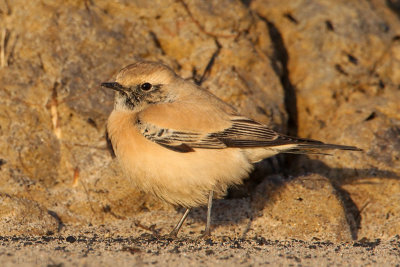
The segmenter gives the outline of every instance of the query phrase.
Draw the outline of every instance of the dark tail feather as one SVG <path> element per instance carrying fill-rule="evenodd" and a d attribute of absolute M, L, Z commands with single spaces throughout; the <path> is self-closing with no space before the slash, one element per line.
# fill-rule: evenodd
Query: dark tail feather
<path fill-rule="evenodd" d="M 300 154 L 317 155 L 332 156 L 332 154 L 328 153 L 321 152 L 317 150 L 309 149 L 290 149 L 282 152 L 280 153 L 291 154 Z"/>
<path fill-rule="evenodd" d="M 318 150 L 327 150 L 336 149 L 340 150 L 359 151 L 364 151 L 354 146 L 350 146 L 331 144 L 327 144 L 317 140 L 302 138 L 297 138 L 293 137 L 285 136 L 286 138 L 292 142 L 292 143 L 298 145 L 294 148 L 289 149 L 282 153 L 304 154 L 311 154 L 328 155 L 332 155 L 328 153 L 321 152 Z"/>
<path fill-rule="evenodd" d="M 317 140 L 304 138 L 294 137 L 283 135 L 279 136 L 287 142 L 288 143 L 294 144 L 298 145 L 293 149 L 289 149 L 288 151 L 293 150 L 303 150 L 322 149 L 326 150 L 333 149 L 345 150 L 356 151 L 364 151 L 354 146 L 350 146 L 331 144 L 327 144 Z M 292 152 L 288 152 L 286 153 L 290 153 Z"/>
<path fill-rule="evenodd" d="M 322 143 L 302 143 L 298 144 L 297 148 L 302 149 L 336 149 L 341 150 L 360 151 L 364 151 L 354 146 L 348 146 L 332 144 L 327 144 L 320 142 Z"/>
<path fill-rule="evenodd" d="M 364 151 L 354 146 L 349 146 L 330 144 L 326 144 L 318 141 L 310 140 L 312 142 L 303 143 L 299 143 L 296 148 L 289 149 L 281 153 L 301 154 L 305 154 L 326 155 L 333 155 L 331 154 L 322 152 L 319 150 L 328 150 L 335 149 L 353 151 Z"/>

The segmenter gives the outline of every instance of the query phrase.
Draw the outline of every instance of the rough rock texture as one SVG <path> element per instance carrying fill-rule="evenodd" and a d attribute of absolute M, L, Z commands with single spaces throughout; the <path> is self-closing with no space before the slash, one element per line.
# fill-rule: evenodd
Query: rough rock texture
<path fill-rule="evenodd" d="M 387 238 L 400 232 L 399 216 L 400 186 L 400 100 L 399 79 L 400 75 L 399 60 L 400 44 L 397 39 L 400 33 L 399 8 L 396 1 L 293 1 L 256 1 L 251 1 L 251 8 L 259 14 L 281 39 L 284 46 L 280 49 L 287 54 L 287 70 L 289 82 L 294 88 L 297 107 L 290 115 L 295 118 L 298 135 L 326 141 L 331 143 L 352 144 L 364 149 L 365 153 L 350 153 L 336 152 L 333 157 L 316 157 L 317 160 L 302 159 L 293 167 L 296 173 L 302 168 L 327 176 L 332 182 L 348 199 L 346 208 L 353 216 L 358 229 L 357 237 L 380 237 Z"/>
<path fill-rule="evenodd" d="M 53 234 L 59 230 L 60 223 L 61 223 L 57 215 L 53 212 L 47 210 L 37 203 L 33 201 L 10 196 L 2 193 L 0 196 L 0 233 L 7 233 L 11 235 L 40 235 Z"/>
<path fill-rule="evenodd" d="M 113 105 L 113 93 L 99 87 L 100 82 L 111 81 L 120 68 L 139 59 L 158 60 L 170 65 L 180 75 L 201 85 L 237 108 L 239 112 L 269 125 L 279 131 L 334 143 L 360 146 L 366 153 L 335 152 L 332 157 L 299 157 L 286 161 L 276 157 L 261 164 L 243 193 L 231 193 L 230 197 L 247 195 L 252 197 L 215 201 L 213 235 L 243 238 L 258 236 L 266 238 L 310 240 L 315 237 L 326 240 L 343 241 L 365 237 L 389 239 L 400 232 L 400 181 L 400 89 L 400 8 L 396 1 L 316 1 L 233 1 L 90 1 L 15 1 L 0 1 L 0 222 L 0 235 L 37 234 L 71 231 L 76 227 L 114 223 L 113 230 L 125 236 L 152 231 L 164 234 L 172 228 L 180 214 L 156 199 L 138 192 L 120 172 L 118 166 L 109 153 L 105 139 L 105 123 Z M 198 234 L 204 225 L 205 209 L 195 209 L 181 235 Z M 118 229 L 118 222 L 128 222 L 136 231 L 130 232 L 129 227 Z M 287 171 L 270 177 L 271 169 Z"/>
<path fill-rule="evenodd" d="M 253 206 L 254 218 L 251 225 L 252 230 L 259 235 L 266 238 L 279 239 L 315 239 L 337 241 L 352 241 L 352 235 L 351 229 L 348 223 L 342 201 L 339 196 L 339 194 L 331 184 L 327 178 L 317 175 L 300 176 L 292 181 L 286 182 L 280 177 L 270 177 L 258 186 L 252 200 Z"/>

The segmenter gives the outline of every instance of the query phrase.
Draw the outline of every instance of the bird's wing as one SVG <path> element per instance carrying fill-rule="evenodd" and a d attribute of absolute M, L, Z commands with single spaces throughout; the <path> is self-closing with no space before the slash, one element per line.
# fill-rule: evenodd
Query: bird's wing
<path fill-rule="evenodd" d="M 292 137 L 277 133 L 266 126 L 245 117 L 230 115 L 224 116 L 209 112 L 205 114 L 201 113 L 203 109 L 193 111 L 193 109 L 185 110 L 183 106 L 179 112 L 174 112 L 173 109 L 156 109 L 158 116 L 154 116 L 155 113 L 144 113 L 138 116 L 136 126 L 144 137 L 158 144 L 170 149 L 181 152 L 190 152 L 197 148 L 208 149 L 221 149 L 231 147 L 242 148 L 273 147 L 277 148 L 282 145 L 282 152 L 293 153 L 298 153 L 298 151 L 313 149 L 338 149 L 357 150 L 353 147 L 327 144 L 316 140 Z M 286 145 L 295 145 L 290 147 Z M 174 114 L 171 118 L 170 114 Z"/>
<path fill-rule="evenodd" d="M 143 136 L 152 141 L 169 149 L 181 152 L 188 152 L 192 151 L 196 148 L 209 149 L 221 149 L 229 147 L 247 148 L 254 147 L 261 147 L 276 146 L 297 143 L 296 140 L 277 133 L 265 126 L 247 118 L 239 117 L 233 117 L 229 122 L 229 126 L 222 129 L 207 131 L 202 131 L 200 126 L 199 129 L 173 129 L 168 127 L 164 127 L 148 121 L 140 119 L 135 124 Z M 322 142 L 314 141 L 318 143 Z"/>

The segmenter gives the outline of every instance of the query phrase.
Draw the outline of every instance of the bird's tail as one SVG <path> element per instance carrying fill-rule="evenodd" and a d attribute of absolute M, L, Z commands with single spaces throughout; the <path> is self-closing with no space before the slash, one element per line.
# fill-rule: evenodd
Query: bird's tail
<path fill-rule="evenodd" d="M 321 150 L 338 150 L 359 151 L 363 151 L 363 150 L 354 146 L 347 146 L 343 145 L 331 144 L 324 143 L 320 141 L 309 139 L 301 138 L 297 138 L 293 140 L 295 145 L 294 147 L 289 148 L 285 151 L 282 152 L 284 153 L 303 154 L 317 154 L 330 155 L 329 153 L 325 153 L 320 151 Z"/>

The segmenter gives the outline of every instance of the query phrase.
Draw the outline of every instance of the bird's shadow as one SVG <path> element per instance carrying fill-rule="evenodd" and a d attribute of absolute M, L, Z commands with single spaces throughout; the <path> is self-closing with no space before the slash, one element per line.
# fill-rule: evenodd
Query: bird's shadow
<path fill-rule="evenodd" d="M 245 220 L 249 223 L 241 236 L 245 237 L 251 228 L 251 223 L 260 213 L 260 208 L 264 207 L 285 184 L 306 174 L 317 174 L 327 178 L 335 189 L 335 193 L 340 200 L 346 215 L 346 219 L 351 231 L 352 239 L 358 240 L 358 234 L 361 224 L 361 215 L 362 207 L 358 207 L 352 199 L 350 194 L 343 186 L 349 184 L 355 184 L 372 183 L 366 180 L 371 178 L 386 179 L 400 179 L 399 175 L 392 171 L 375 168 L 353 169 L 355 168 L 332 168 L 322 162 L 323 161 L 307 158 L 307 165 L 313 166 L 312 172 L 303 169 L 300 173 L 293 170 L 286 172 L 282 176 L 282 172 L 278 172 L 283 179 L 274 179 L 275 176 L 270 173 L 264 173 L 264 177 L 268 176 L 271 180 L 272 186 L 269 187 L 270 191 L 264 198 L 257 198 L 258 203 L 254 203 L 252 196 L 258 183 L 254 183 L 246 188 L 248 191 L 248 197 L 244 202 L 241 198 L 246 197 L 242 194 L 236 194 L 240 198 L 236 198 L 231 196 L 226 199 L 218 200 L 213 200 L 212 227 L 231 225 Z M 206 222 L 207 207 L 193 208 L 188 218 L 196 221 Z M 261 175 L 259 170 L 255 169 L 256 176 Z M 266 170 L 265 166 L 260 169 Z M 183 213 L 183 209 L 178 211 Z M 259 176 L 255 178 L 259 180 Z M 250 178 L 249 183 L 252 183 Z"/>

